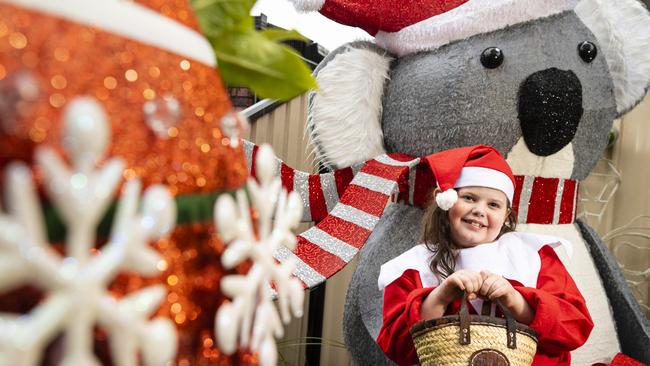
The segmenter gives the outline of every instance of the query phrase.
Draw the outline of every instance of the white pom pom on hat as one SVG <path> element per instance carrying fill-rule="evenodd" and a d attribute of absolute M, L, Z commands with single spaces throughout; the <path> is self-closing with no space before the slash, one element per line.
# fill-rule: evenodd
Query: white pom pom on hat
<path fill-rule="evenodd" d="M 443 210 L 447 211 L 458 201 L 458 195 L 454 188 L 458 188 L 474 186 L 492 188 L 502 191 L 511 204 L 513 200 L 515 184 L 513 172 L 503 157 L 494 147 L 483 145 L 474 145 L 476 146 L 463 147 L 444 151 L 427 156 L 424 159 L 431 169 L 440 191 L 435 197 L 437 205 Z"/>
<path fill-rule="evenodd" d="M 458 195 L 455 189 L 447 189 L 446 191 L 436 194 L 435 199 L 438 207 L 447 212 L 456 203 L 458 199 Z"/>

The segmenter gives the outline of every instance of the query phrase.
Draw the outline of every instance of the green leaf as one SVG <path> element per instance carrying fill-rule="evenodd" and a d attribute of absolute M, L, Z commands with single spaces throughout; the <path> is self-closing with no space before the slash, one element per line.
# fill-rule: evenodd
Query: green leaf
<path fill-rule="evenodd" d="M 271 41 L 278 42 L 289 40 L 297 40 L 305 42 L 309 42 L 310 40 L 302 35 L 297 31 L 293 29 L 292 30 L 288 30 L 277 28 L 271 28 L 260 31 L 260 33 L 266 38 Z"/>
<path fill-rule="evenodd" d="M 192 0 L 191 2 L 202 29 L 205 34 L 209 34 L 220 33 L 227 30 L 238 31 L 254 30 L 254 23 L 253 19 L 249 14 L 256 0 Z"/>
<path fill-rule="evenodd" d="M 248 86 L 263 98 L 271 98 L 281 100 L 289 100 L 309 90 L 317 87 L 315 80 L 311 75 L 311 71 L 299 56 L 290 47 L 269 41 L 266 37 L 257 32 L 248 32 L 244 33 L 223 33 L 213 45 L 219 62 L 219 68 L 224 79 L 231 85 L 241 85 Z"/>
<path fill-rule="evenodd" d="M 255 31 L 253 19 L 249 14 L 256 0 L 190 0 L 203 31 L 213 47 L 218 61 L 218 66 L 225 82 L 230 85 L 245 86 L 250 88 L 261 97 L 282 100 L 288 100 L 318 86 L 317 85 L 310 69 L 293 49 L 278 42 L 290 39 L 308 40 L 295 30 L 269 29 L 261 32 Z"/>

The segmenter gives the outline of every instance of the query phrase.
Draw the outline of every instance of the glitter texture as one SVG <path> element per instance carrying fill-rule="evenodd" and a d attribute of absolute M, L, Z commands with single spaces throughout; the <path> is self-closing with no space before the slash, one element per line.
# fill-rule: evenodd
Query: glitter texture
<path fill-rule="evenodd" d="M 322 174 L 320 179 L 321 183 L 320 189 L 322 190 L 328 212 L 332 210 L 335 206 L 339 199 L 334 174 L 330 173 L 328 174 Z"/>
<path fill-rule="evenodd" d="M 361 172 L 355 176 L 351 184 L 355 184 L 371 190 L 377 192 L 387 195 L 391 195 L 397 186 L 396 182 L 381 178 Z"/>
<path fill-rule="evenodd" d="M 340 23 L 361 28 L 373 36 L 380 30 L 388 32 L 397 32 L 403 28 L 426 19 L 451 10 L 468 1 L 466 0 L 449 0 L 441 2 L 427 1 L 391 2 L 385 3 L 381 2 L 368 6 L 368 2 L 360 1 L 343 0 L 334 2 L 325 2 L 320 10 L 323 15 Z"/>
<path fill-rule="evenodd" d="M 283 262 L 292 257 L 295 262 L 296 266 L 293 273 L 300 279 L 309 287 L 311 287 L 319 283 L 322 283 L 326 278 L 313 269 L 308 265 L 304 263 L 301 259 L 285 247 L 280 247 L 276 252 L 274 256 L 279 261 Z"/>
<path fill-rule="evenodd" d="M 193 12 L 188 9 L 187 2 L 186 0 L 135 0 L 135 2 L 141 5 L 152 9 L 171 19 L 175 20 L 187 26 L 188 27 L 200 32 L 200 28 L 197 20 Z"/>
<path fill-rule="evenodd" d="M 338 256 L 346 262 L 348 262 L 355 256 L 358 251 L 358 249 L 330 235 L 317 227 L 315 227 L 309 230 L 300 235 L 310 242 L 314 243 L 327 251 Z"/>
<path fill-rule="evenodd" d="M 79 95 L 92 95 L 100 101 L 110 117 L 112 128 L 112 142 L 109 148 L 109 156 L 121 156 L 135 177 L 140 177 L 146 186 L 156 183 L 167 184 L 173 194 L 196 192 L 212 192 L 224 189 L 233 189 L 242 185 L 246 176 L 246 167 L 241 149 L 234 149 L 213 136 L 220 128 L 218 120 L 232 109 L 218 72 L 212 68 L 165 51 L 92 28 L 6 4 L 0 4 L 0 23 L 5 31 L 0 38 L 0 63 L 6 80 L 19 71 L 31 74 L 40 90 L 39 98 L 15 122 L 15 131 L 10 134 L 0 132 L 0 169 L 12 160 L 30 161 L 36 143 L 45 143 L 60 150 L 61 112 L 68 101 Z M 176 135 L 162 139 L 147 126 L 142 106 L 154 95 L 173 95 L 179 102 L 182 116 L 178 122 Z M 151 1 L 140 2 L 165 14 L 178 14 L 182 2 L 184 9 L 188 9 L 186 1 L 172 1 L 173 5 L 165 5 L 163 1 Z M 210 149 L 190 143 L 197 137 L 202 137 Z M 203 111 L 200 117 L 194 113 L 197 108 Z M 184 84 L 192 87 L 189 91 L 183 88 Z M 189 163 L 188 170 L 182 167 L 185 162 Z M 190 67 L 184 71 L 181 65 Z M 205 183 L 201 187 L 196 181 Z"/>
<path fill-rule="evenodd" d="M 522 133 L 527 146 L 532 153 L 539 156 L 549 156 L 559 151 L 573 140 L 583 113 L 583 107 L 582 84 L 574 72 L 551 68 L 536 72 L 527 77 L 520 87 L 518 107 Z"/>
<path fill-rule="evenodd" d="M 175 195 L 209 193 L 240 188 L 248 175 L 243 150 L 223 143 L 219 120 L 233 109 L 218 72 L 213 68 L 157 48 L 89 27 L 0 2 L 0 82 L 11 86 L 19 75 L 28 75 L 35 94 L 29 94 L 7 108 L 21 113 L 12 113 L 11 129 L 0 129 L 0 171 L 12 160 L 21 160 L 31 164 L 35 146 L 46 143 L 61 153 L 62 113 L 68 102 L 78 96 L 89 95 L 99 101 L 109 117 L 112 139 L 108 148 L 108 156 L 122 158 L 126 164 L 123 176 L 128 179 L 139 177 L 145 186 L 161 182 Z M 168 317 L 175 323 L 179 333 L 179 352 L 173 365 L 258 365 L 257 356 L 244 351 L 228 357 L 216 348 L 214 338 L 214 318 L 217 307 L 226 299 L 220 294 L 219 281 L 226 273 L 219 262 L 223 247 L 210 224 L 194 223 L 177 227 L 170 238 L 152 244 L 164 259 L 157 267 L 165 272 L 154 279 L 123 273 L 110 286 L 111 292 L 120 297 L 153 284 L 163 284 L 168 290 L 167 298 L 156 314 Z M 169 95 L 176 99 L 181 113 L 162 137 L 146 124 L 144 104 Z M 140 4 L 197 30 L 198 24 L 186 0 L 135 0 Z M 32 287 L 0 294 L 0 311 L 25 313 L 42 299 L 42 293 Z M 98 327 L 95 332 L 95 351 L 104 365 L 111 365 L 106 333 Z M 59 363 L 63 343 L 60 336 L 48 346 L 43 364 L 54 365 Z M 248 265 L 242 265 L 229 273 L 246 273 Z M 95 254 L 103 249 L 93 249 Z"/>
<path fill-rule="evenodd" d="M 213 224 L 193 224 L 177 227 L 171 237 L 155 243 L 154 247 L 164 259 L 168 267 L 159 277 L 144 279 L 137 276 L 121 275 L 110 288 L 116 295 L 127 294 L 151 284 L 164 283 L 168 294 L 166 300 L 156 315 L 168 317 L 175 321 L 179 334 L 179 352 L 177 356 L 178 365 L 182 364 L 182 360 L 186 360 L 191 365 L 209 365 L 254 364 L 250 354 L 243 353 L 233 356 L 225 356 L 213 344 L 213 326 L 214 316 L 218 307 L 227 298 L 219 293 L 219 282 L 224 275 L 235 272 L 244 273 L 247 268 L 243 266 L 233 271 L 224 271 L 219 260 L 225 246 L 215 236 Z"/>
<path fill-rule="evenodd" d="M 332 210 L 331 215 L 342 219 L 357 225 L 367 230 L 371 231 L 374 227 L 379 219 L 378 217 L 369 214 L 353 207 L 343 204 L 339 204 Z"/>
<path fill-rule="evenodd" d="M 564 182 L 563 178 L 558 180 L 558 185 L 557 190 L 555 196 L 555 201 L 552 224 L 556 224 L 555 225 L 559 224 L 559 222 L 561 207 L 562 200 L 564 188 Z"/>

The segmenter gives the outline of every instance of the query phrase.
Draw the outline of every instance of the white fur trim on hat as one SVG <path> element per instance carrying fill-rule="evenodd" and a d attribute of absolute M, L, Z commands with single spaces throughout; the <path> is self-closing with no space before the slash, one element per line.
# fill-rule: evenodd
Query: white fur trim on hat
<path fill-rule="evenodd" d="M 514 186 L 512 181 L 506 174 L 494 169 L 479 167 L 473 167 L 464 167 L 461 171 L 461 173 L 454 186 L 454 188 L 468 187 L 473 186 L 493 188 L 503 192 L 511 203 L 513 202 L 514 192 Z"/>
<path fill-rule="evenodd" d="M 595 35 L 606 59 L 614 82 L 617 111 L 622 114 L 634 107 L 646 94 L 650 81 L 650 53 L 647 48 L 650 43 L 650 14 L 641 2 L 636 0 L 582 0 L 576 7 L 575 11 L 578 16 Z"/>
<path fill-rule="evenodd" d="M 319 11 L 325 2 L 325 0 L 289 0 L 299 12 L 304 12 Z"/>
<path fill-rule="evenodd" d="M 377 44 L 400 56 L 419 51 L 435 49 L 451 42 L 468 38 L 472 36 L 497 30 L 512 25 L 557 14 L 574 8 L 578 0 L 471 0 L 445 13 L 424 20 L 404 28 L 397 32 L 392 33 L 380 31 L 375 35 Z"/>
<path fill-rule="evenodd" d="M 192 29 L 144 6 L 130 1 L 108 1 L 64 0 L 50 1 L 38 0 L 2 0 L 9 3 L 41 12 L 48 13 L 71 21 L 95 27 L 114 34 L 162 49 L 183 56 L 210 66 L 216 66 L 216 59 L 212 47 L 203 35 Z"/>
<path fill-rule="evenodd" d="M 317 72 L 316 78 L 320 89 L 310 94 L 308 117 L 308 134 L 317 158 L 326 166 L 334 169 L 351 166 L 385 153 L 381 125 L 382 101 L 384 86 L 387 79 L 391 58 L 370 49 L 349 46 L 347 50 L 336 56 Z"/>
<path fill-rule="evenodd" d="M 456 203 L 458 199 L 458 195 L 455 189 L 449 189 L 445 191 L 437 193 L 435 197 L 436 202 L 438 207 L 443 210 L 448 211 Z"/>

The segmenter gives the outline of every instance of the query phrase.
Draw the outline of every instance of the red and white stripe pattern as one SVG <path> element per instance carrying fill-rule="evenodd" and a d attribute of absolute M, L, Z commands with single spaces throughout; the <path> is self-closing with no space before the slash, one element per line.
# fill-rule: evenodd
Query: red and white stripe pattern
<path fill-rule="evenodd" d="M 420 159 L 401 154 L 382 155 L 359 166 L 347 168 L 324 174 L 311 174 L 293 169 L 280 160 L 276 159 L 276 173 L 280 175 L 284 187 L 289 191 L 297 190 L 303 199 L 304 210 L 303 221 L 315 221 L 316 225 L 298 236 L 298 245 L 293 253 L 284 247 L 274 255 L 280 262 L 292 257 L 296 264 L 295 274 L 308 289 L 321 283 L 344 267 L 364 245 L 391 200 L 420 207 L 426 206 L 429 195 L 435 183 L 430 170 Z M 517 212 L 520 223 L 551 224 L 569 224 L 575 221 L 578 182 L 571 180 L 525 176 L 515 176 L 516 185 L 512 208 Z M 257 147 L 246 140 L 244 146 L 252 176 L 255 177 L 254 164 Z"/>
<path fill-rule="evenodd" d="M 334 207 L 362 165 L 360 164 L 350 167 L 338 170 L 334 172 L 322 174 L 313 174 L 293 169 L 281 160 L 276 158 L 275 167 L 275 173 L 281 177 L 283 187 L 289 192 L 293 191 L 297 191 L 300 195 L 303 202 L 303 216 L 301 221 L 306 222 L 318 222 L 324 219 L 327 215 Z M 249 172 L 252 177 L 256 177 L 255 170 L 255 163 L 258 146 L 248 141 L 244 140 L 244 150 L 247 160 Z"/>
<path fill-rule="evenodd" d="M 513 208 L 517 214 L 519 223 L 524 224 L 569 224 L 575 222 L 577 209 L 578 187 L 578 182 L 574 180 L 555 178 L 547 178 L 531 176 L 515 176 L 516 186 L 513 201 Z"/>
<path fill-rule="evenodd" d="M 308 288 L 318 285 L 333 275 L 346 265 L 363 246 L 383 214 L 384 210 L 396 192 L 405 191 L 408 173 L 418 163 L 419 159 L 403 161 L 383 155 L 375 159 L 366 162 L 347 187 L 340 200 L 325 218 L 313 227 L 298 236 L 298 244 L 294 252 L 282 247 L 274 256 L 281 261 L 292 258 L 296 264 L 295 274 Z"/>

